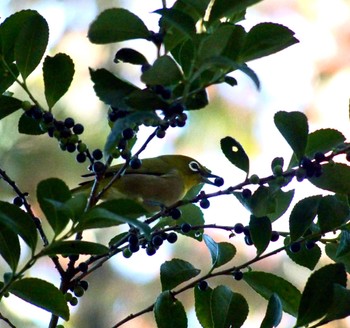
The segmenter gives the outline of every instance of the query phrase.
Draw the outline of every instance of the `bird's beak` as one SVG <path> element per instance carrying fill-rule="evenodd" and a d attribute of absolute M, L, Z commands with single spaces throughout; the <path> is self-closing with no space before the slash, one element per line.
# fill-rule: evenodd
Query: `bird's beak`
<path fill-rule="evenodd" d="M 213 174 L 208 170 L 203 170 L 201 173 L 203 182 L 209 184 L 219 187 L 220 187 L 224 184 L 224 180 L 223 178 Z"/>

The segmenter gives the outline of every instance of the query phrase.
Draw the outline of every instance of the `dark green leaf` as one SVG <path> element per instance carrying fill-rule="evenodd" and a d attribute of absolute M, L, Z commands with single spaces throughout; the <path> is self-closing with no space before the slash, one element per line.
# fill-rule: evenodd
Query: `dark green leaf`
<path fill-rule="evenodd" d="M 345 264 L 346 270 L 349 274 L 350 272 L 350 257 L 347 255 L 349 254 L 337 256 L 337 253 L 339 248 L 338 244 L 331 243 L 327 243 L 325 249 L 327 256 L 335 262 L 338 263 L 342 263 L 344 266 Z"/>
<path fill-rule="evenodd" d="M 189 14 L 196 20 L 198 20 L 204 17 L 206 10 L 210 2 L 210 0 L 179 0 L 174 4 L 173 8 Z"/>
<path fill-rule="evenodd" d="M 67 321 L 69 320 L 69 311 L 67 303 L 62 292 L 50 283 L 40 279 L 34 278 L 24 278 L 13 283 L 8 291 L 25 301 L 43 309 L 49 312 L 62 318 Z"/>
<path fill-rule="evenodd" d="M 340 240 L 339 244 L 337 248 L 336 254 L 335 254 L 337 258 L 339 258 L 346 255 L 350 252 L 350 232 L 346 230 L 343 230 L 340 235 Z"/>
<path fill-rule="evenodd" d="M 280 299 L 276 293 L 273 293 L 270 298 L 268 304 L 267 310 L 264 318 L 260 326 L 260 328 L 269 328 L 276 327 L 279 325 L 282 318 L 282 304 Z"/>
<path fill-rule="evenodd" d="M 276 209 L 276 203 L 275 196 L 274 194 L 270 192 L 270 188 L 268 187 L 263 186 L 259 186 L 257 190 L 255 191 L 251 197 L 247 199 L 247 202 L 249 202 L 250 212 L 251 210 L 252 214 L 258 217 L 261 217 L 269 215 L 271 213 L 275 213 Z"/>
<path fill-rule="evenodd" d="M 160 275 L 162 287 L 162 291 L 171 290 L 179 285 L 184 282 L 187 281 L 196 276 L 201 272 L 197 269 L 190 263 L 180 259 L 173 259 L 165 262 L 161 266 L 160 271 Z"/>
<path fill-rule="evenodd" d="M 168 105 L 165 101 L 160 98 L 160 96 L 153 91 L 149 89 L 139 90 L 139 89 L 134 91 L 129 95 L 125 98 L 125 100 L 126 104 L 134 109 L 139 110 L 152 110 L 163 109 L 167 107 Z"/>
<path fill-rule="evenodd" d="M 124 41 L 134 39 L 145 39 L 149 37 L 150 33 L 146 26 L 140 18 L 126 9 L 120 8 L 111 8 L 113 9 L 108 9 L 101 13 L 92 23 L 89 28 L 88 37 L 91 42 L 97 44 L 104 44 Z"/>
<path fill-rule="evenodd" d="M 19 261 L 21 251 L 18 236 L 15 232 L 14 233 L 11 229 L 1 222 L 0 225 L 0 254 L 4 260 L 8 263 L 12 271 L 16 271 L 17 266 Z"/>
<path fill-rule="evenodd" d="M 116 63 L 120 62 L 119 61 L 128 63 L 136 65 L 140 65 L 147 64 L 148 62 L 144 55 L 137 51 L 133 49 L 129 48 L 123 48 L 119 50 L 118 50 L 115 56 L 114 61 Z"/>
<path fill-rule="evenodd" d="M 268 216 L 271 221 L 272 222 L 276 221 L 279 218 L 286 212 L 289 207 L 294 196 L 294 190 L 290 190 L 286 192 L 282 191 L 283 190 L 278 190 L 278 191 L 274 193 L 275 205 L 275 210 L 273 213 L 269 213 Z"/>
<path fill-rule="evenodd" d="M 290 259 L 299 265 L 303 266 L 313 271 L 315 267 L 319 261 L 321 257 L 321 251 L 320 247 L 316 244 L 312 249 L 308 249 L 305 247 L 305 243 L 302 243 L 300 251 L 296 252 L 291 252 L 289 248 L 286 248 L 287 255 L 288 255 Z M 285 246 L 290 244 L 290 239 L 288 236 L 284 241 Z"/>
<path fill-rule="evenodd" d="M 151 68 L 147 70 L 142 74 L 141 79 L 145 84 L 150 85 L 161 85 L 165 86 L 175 84 L 179 82 L 182 78 L 182 74 L 178 66 L 171 57 L 167 55 L 163 55 L 157 59 L 151 67 Z"/>
<path fill-rule="evenodd" d="M 91 79 L 94 84 L 94 89 L 96 93 L 100 100 L 109 105 L 117 107 L 125 107 L 124 97 L 128 95 L 132 92 L 139 89 L 131 84 L 127 82 L 120 79 L 106 69 L 100 69 L 94 70 L 90 68 L 90 73 Z"/>
<path fill-rule="evenodd" d="M 317 130 L 309 134 L 305 154 L 309 158 L 313 158 L 316 152 L 321 152 L 326 153 L 345 142 L 345 138 L 342 133 L 334 129 L 323 129 Z M 299 164 L 294 154 L 289 164 L 289 168 L 293 167 Z"/>
<path fill-rule="evenodd" d="M 322 175 L 319 177 L 313 177 L 308 180 L 317 187 L 326 190 L 334 192 L 339 194 L 343 194 L 347 195 L 350 194 L 350 166 L 342 163 L 329 163 L 322 165 Z"/>
<path fill-rule="evenodd" d="M 232 292 L 227 286 L 218 286 L 212 291 L 211 302 L 211 312 L 215 328 L 238 328 L 242 326 L 246 319 L 249 311 L 248 304 L 244 297 L 240 294 Z"/>
<path fill-rule="evenodd" d="M 16 39 L 14 51 L 15 58 L 17 67 L 23 78 L 25 80 L 38 65 L 40 62 L 45 52 L 48 42 L 49 30 L 48 25 L 46 21 L 41 15 L 37 14 L 27 19 L 23 25 Z"/>
<path fill-rule="evenodd" d="M 88 196 L 82 193 L 73 196 L 72 198 L 65 202 L 65 205 L 68 210 L 71 214 L 71 219 L 75 222 L 82 216 L 85 211 L 87 203 L 87 198 Z"/>
<path fill-rule="evenodd" d="M 260 0 L 216 0 L 211 8 L 209 22 L 212 23 L 219 20 L 224 17 L 230 17 L 234 15 L 236 13 L 238 13 L 244 10 L 248 7 L 256 3 L 262 1 Z"/>
<path fill-rule="evenodd" d="M 247 173 L 247 177 L 249 173 L 249 159 L 243 148 L 240 143 L 233 138 L 231 137 L 226 137 L 220 140 L 221 148 L 224 154 L 229 161 L 234 165 L 242 170 Z"/>
<path fill-rule="evenodd" d="M 196 23 L 192 17 L 185 12 L 173 8 L 171 9 L 159 9 L 154 12 L 162 16 L 161 21 L 163 27 L 165 22 L 167 29 L 174 27 L 179 30 L 187 36 L 191 38 L 195 35 L 196 31 Z"/>
<path fill-rule="evenodd" d="M 17 67 L 14 63 L 10 63 L 12 64 L 8 64 L 9 68 L 4 66 L 0 64 L 0 95 L 4 93 L 15 81 L 19 73 Z M 1 117 L 1 113 L 0 114 L 0 119 Z M 1 37 L 1 32 L 0 34 Z M 3 110 L 0 111 L 2 112 Z M 1 31 L 1 27 L 0 30 Z"/>
<path fill-rule="evenodd" d="M 291 240 L 295 241 L 301 237 L 310 226 L 316 216 L 318 209 L 319 204 L 322 198 L 321 194 L 320 195 L 312 196 L 301 200 L 295 205 L 292 211 L 289 219 L 289 223 Z"/>
<path fill-rule="evenodd" d="M 80 254 L 97 255 L 108 254 L 109 248 L 103 245 L 96 243 L 84 241 L 74 240 L 68 241 L 57 241 L 51 244 L 47 247 L 42 250 L 41 255 L 52 255 L 61 254 L 65 255 Z"/>
<path fill-rule="evenodd" d="M 55 234 L 58 235 L 65 228 L 69 221 L 70 217 L 64 205 L 65 202 L 71 198 L 71 193 L 68 187 L 62 180 L 55 178 L 50 178 L 40 182 L 37 187 L 37 197 L 39 204 Z"/>
<path fill-rule="evenodd" d="M 307 143 L 308 137 L 308 122 L 306 117 L 304 113 L 298 112 L 288 112 L 280 111 L 275 114 L 274 119 L 275 124 L 278 129 L 293 150 L 298 160 L 300 160 L 304 155 Z"/>
<path fill-rule="evenodd" d="M 37 242 L 37 234 L 36 227 L 31 217 L 27 213 L 23 211 L 15 205 L 5 202 L 0 202 L 0 220 L 1 224 L 5 225 L 15 233 L 19 235 L 31 249 L 34 252 Z"/>
<path fill-rule="evenodd" d="M 191 69 L 193 64 L 194 57 L 195 59 L 196 50 L 194 42 L 191 40 L 187 40 L 177 45 L 171 52 L 174 58 L 179 64 L 184 74 L 184 76 L 188 77 L 191 73 Z"/>
<path fill-rule="evenodd" d="M 185 310 L 181 302 L 179 302 L 169 291 L 165 291 L 160 294 L 155 303 L 154 308 L 154 312 L 156 320 L 157 326 L 159 328 L 187 328 L 187 319 Z"/>
<path fill-rule="evenodd" d="M 19 33 L 21 32 L 22 28 L 27 21 L 34 16 L 39 16 L 38 12 L 33 10 L 24 10 L 17 12 L 5 19 L 5 20 L 0 26 L 0 31 L 1 53 L 8 64 L 14 62 L 14 49 L 16 40 Z"/>
<path fill-rule="evenodd" d="M 328 232 L 334 230 L 338 228 L 347 221 L 349 214 L 349 207 L 348 203 L 343 201 L 336 196 L 328 195 L 329 196 L 324 196 L 321 200 L 319 204 L 318 211 L 318 225 L 320 226 L 321 232 Z"/>
<path fill-rule="evenodd" d="M 108 244 L 110 248 L 111 247 L 112 247 L 116 245 L 116 244 L 120 245 L 121 240 L 124 240 L 124 243 L 127 239 L 126 237 L 126 239 L 124 238 L 130 234 L 128 232 L 124 232 L 122 233 L 121 233 L 117 235 L 110 240 Z"/>
<path fill-rule="evenodd" d="M 284 311 L 296 317 L 297 313 L 301 295 L 298 289 L 286 280 L 273 274 L 265 272 L 252 271 L 244 273 L 243 278 L 254 290 L 266 299 L 269 300 L 273 293 L 276 293 L 279 297 L 282 303 Z"/>
<path fill-rule="evenodd" d="M 333 294 L 332 301 L 327 311 L 326 315 L 315 327 L 320 326 L 332 321 L 337 320 L 348 317 L 350 314 L 350 291 L 344 287 L 338 284 L 333 284 Z"/>
<path fill-rule="evenodd" d="M 207 93 L 205 89 L 201 89 L 200 91 L 193 93 L 190 94 L 186 100 L 185 105 L 186 106 L 188 110 L 194 110 L 203 108 L 208 105 L 208 97 Z"/>
<path fill-rule="evenodd" d="M 39 121 L 34 119 L 35 118 L 30 117 L 24 113 L 21 116 L 18 123 L 18 129 L 19 133 L 23 134 L 32 135 L 40 135 L 46 133 L 40 127 Z"/>
<path fill-rule="evenodd" d="M 203 328 L 213 328 L 213 322 L 211 310 L 211 303 L 210 305 L 212 293 L 213 290 L 209 287 L 204 291 L 199 289 L 198 286 L 194 288 L 195 303 L 195 307 L 196 315 L 199 321 Z"/>
<path fill-rule="evenodd" d="M 0 119 L 2 119 L 7 116 L 13 113 L 19 109 L 20 109 L 22 105 L 22 101 L 18 99 L 9 96 L 1 95 L 0 96 Z"/>
<path fill-rule="evenodd" d="M 55 104 L 68 90 L 71 83 L 73 79 L 74 73 L 74 64 L 72 60 L 67 54 L 59 53 L 52 57 L 48 56 L 45 59 L 43 65 L 43 74 L 45 89 L 45 95 L 49 108 L 52 108 Z"/>
<path fill-rule="evenodd" d="M 260 23 L 251 28 L 251 30 L 247 33 L 243 47 L 239 55 L 241 61 L 245 62 L 266 56 L 275 53 L 284 49 L 298 42 L 298 41 L 294 36 L 294 32 L 282 25 L 273 23 Z"/>
<path fill-rule="evenodd" d="M 331 304 L 333 293 L 333 285 L 338 284 L 344 287 L 346 286 L 346 274 L 344 265 L 340 263 L 336 263 L 325 266 L 315 272 L 309 277 L 301 297 L 298 313 L 297 325 L 302 326 L 306 325 L 322 317 L 327 314 L 327 311 Z"/>
<path fill-rule="evenodd" d="M 230 243 L 226 242 L 216 243 L 211 237 L 207 235 L 203 235 L 203 237 L 204 241 L 210 252 L 212 260 L 212 266 L 213 268 L 217 268 L 227 263 L 235 256 L 236 252 L 236 248 Z"/>
<path fill-rule="evenodd" d="M 249 229 L 253 243 L 256 248 L 257 252 L 257 256 L 261 255 L 266 249 L 270 243 L 272 228 L 270 219 L 266 216 L 261 217 L 257 217 L 253 215 L 251 215 L 249 225 Z"/>

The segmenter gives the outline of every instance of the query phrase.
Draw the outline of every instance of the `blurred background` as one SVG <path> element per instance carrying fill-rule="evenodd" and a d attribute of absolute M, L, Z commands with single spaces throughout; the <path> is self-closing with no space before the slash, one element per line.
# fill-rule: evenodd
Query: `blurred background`
<path fill-rule="evenodd" d="M 181 153 L 195 158 L 225 179 L 225 187 L 239 183 L 244 179 L 244 173 L 232 167 L 220 151 L 220 139 L 229 135 L 241 142 L 251 160 L 251 172 L 263 177 L 271 174 L 270 163 L 275 156 L 282 156 L 288 161 L 292 153 L 273 123 L 273 115 L 279 110 L 304 112 L 309 117 L 310 131 L 322 128 L 336 128 L 349 138 L 350 58 L 350 0 L 284 0 L 266 0 L 249 9 L 245 20 L 241 24 L 248 29 L 259 22 L 281 23 L 295 32 L 300 43 L 274 55 L 249 63 L 261 80 L 261 91 L 257 90 L 251 80 L 239 72 L 232 74 L 238 81 L 238 86 L 216 85 L 209 89 L 210 105 L 202 111 L 190 113 L 186 128 L 168 131 L 165 139 L 154 140 L 142 155 L 148 157 L 169 153 Z M 122 44 L 102 45 L 91 45 L 86 36 L 89 25 L 100 12 L 109 7 L 125 7 L 143 19 L 151 30 L 157 31 L 158 15 L 151 12 L 161 7 L 161 0 L 144 1 L 140 0 L 119 1 L 115 0 L 1 0 L 0 5 L 0 22 L 10 15 L 22 9 L 35 9 L 47 19 L 50 29 L 49 56 L 62 51 L 72 57 L 75 64 L 75 76 L 70 90 L 54 108 L 54 115 L 61 119 L 71 116 L 86 127 L 82 137 L 91 149 L 102 148 L 109 129 L 107 122 L 107 107 L 96 98 L 87 68 L 106 68 L 139 85 L 140 67 L 113 63 L 114 54 L 121 47 L 127 45 L 139 50 L 151 61 L 155 59 L 156 49 L 144 41 L 133 41 Z M 141 251 L 127 260 L 118 255 L 88 277 L 90 287 L 76 308 L 71 308 L 72 318 L 64 327 L 110 327 L 131 313 L 135 313 L 153 303 L 160 291 L 159 270 L 161 263 L 172 258 L 180 258 L 191 262 L 205 274 L 210 268 L 210 255 L 204 244 L 179 235 L 179 241 L 173 246 L 163 245 L 154 257 L 148 257 Z M 57 142 L 45 135 L 37 137 L 21 136 L 17 131 L 19 112 L 0 121 L 0 165 L 23 191 L 28 191 L 35 211 L 40 217 L 40 211 L 35 202 L 35 189 L 39 181 L 51 177 L 60 177 L 72 188 L 81 181 L 80 175 L 86 172 L 86 164 L 77 164 L 74 155 L 59 150 Z M 0 305 L 0 313 L 11 318 L 16 327 L 47 327 L 50 315 L 11 296 Z M 208 223 L 234 225 L 237 221 L 248 225 L 249 215 L 232 195 L 211 200 L 211 207 L 204 212 Z M 254 265 L 253 269 L 271 272 L 286 278 L 302 290 L 310 271 L 295 264 L 284 255 L 280 254 Z M 250 306 L 249 316 L 244 327 L 259 326 L 268 304 L 242 281 L 237 282 L 231 277 L 208 280 L 211 287 L 226 284 L 246 297 Z M 49 260 L 41 260 L 29 274 L 58 284 L 60 278 Z M 255 256 L 255 249 L 244 244 L 243 237 L 239 235 L 231 239 L 239 252 L 230 265 L 238 265 Z M 40 66 L 28 80 L 29 88 L 41 104 L 45 104 Z M 189 328 L 199 327 L 193 307 L 193 293 L 189 291 L 179 296 L 189 315 Z M 87 240 L 106 242 L 120 231 L 113 227 L 107 230 L 90 232 L 84 235 Z M 153 314 L 149 312 L 122 327 L 155 327 Z M 286 190 L 297 187 L 295 201 L 313 193 L 319 193 L 306 182 L 301 185 L 289 185 Z M 4 182 L 0 181 L 1 200 L 11 200 L 15 195 Z M 288 213 L 273 225 L 273 229 L 283 231 L 288 228 Z M 228 241 L 228 232 L 205 231 L 217 241 Z M 280 327 L 292 327 L 296 321 L 285 313 Z M 324 327 L 349 327 L 350 320 L 345 319 Z M 14 85 L 11 89 L 17 98 L 27 100 L 27 96 Z M 141 143 L 151 131 L 144 128 L 139 135 Z M 0 274 L 8 270 L 5 263 L 0 262 Z M 45 230 L 50 237 L 50 228 L 43 222 Z M 329 262 L 323 257 L 318 267 Z M 268 248 L 279 247 L 278 242 Z M 216 188 L 205 187 L 206 192 Z M 0 321 L 0 327 L 5 327 L 4 322 Z"/>

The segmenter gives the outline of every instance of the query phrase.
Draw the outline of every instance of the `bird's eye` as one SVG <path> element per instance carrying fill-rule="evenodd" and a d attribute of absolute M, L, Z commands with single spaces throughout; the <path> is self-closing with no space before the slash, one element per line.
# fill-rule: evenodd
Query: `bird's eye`
<path fill-rule="evenodd" d="M 200 171 L 200 167 L 198 163 L 194 161 L 191 161 L 189 164 L 190 171 L 191 170 L 195 172 L 199 172 Z"/>

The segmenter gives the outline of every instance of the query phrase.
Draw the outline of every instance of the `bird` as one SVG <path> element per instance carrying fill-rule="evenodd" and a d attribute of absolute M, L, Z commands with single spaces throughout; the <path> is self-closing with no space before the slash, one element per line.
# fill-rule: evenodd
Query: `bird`
<path fill-rule="evenodd" d="M 211 171 L 194 159 L 184 155 L 170 154 L 172 155 L 162 155 L 157 157 L 142 159 L 140 168 L 133 168 L 128 166 L 121 176 L 115 180 L 111 187 L 102 194 L 101 200 L 122 199 L 130 199 L 135 201 L 144 207 L 147 211 L 152 212 L 171 205 L 182 199 L 193 187 L 206 183 L 220 187 L 224 182 L 222 178 L 211 173 Z M 121 168 L 123 164 L 117 164 L 109 168 L 100 182 L 99 190 L 106 186 L 113 177 Z M 84 192 L 90 192 L 93 182 L 93 180 L 81 182 L 78 188 L 72 189 L 73 193 Z M 85 177 L 94 175 L 94 173 L 83 175 Z"/>

